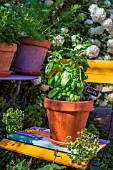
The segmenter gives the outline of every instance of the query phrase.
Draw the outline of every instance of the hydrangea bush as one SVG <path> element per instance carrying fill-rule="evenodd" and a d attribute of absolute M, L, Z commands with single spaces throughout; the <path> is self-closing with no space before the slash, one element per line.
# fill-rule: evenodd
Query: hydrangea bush
<path fill-rule="evenodd" d="M 50 52 L 49 59 L 54 58 L 56 57 L 60 59 L 63 57 L 67 57 L 70 55 L 70 51 L 72 51 L 72 47 L 75 51 L 75 54 L 78 55 L 82 53 L 83 55 L 87 56 L 88 59 L 107 60 L 112 60 L 113 54 L 113 5 L 112 0 L 111 1 L 107 0 L 104 1 L 100 0 L 93 0 L 89 2 L 89 1 L 86 0 L 82 2 L 80 1 L 79 0 L 78 5 L 74 2 L 70 6 L 68 3 L 68 17 L 66 14 L 67 20 L 64 20 L 65 13 L 66 15 L 65 10 L 67 12 L 66 8 L 65 7 L 65 1 L 61 1 L 61 5 L 57 6 L 57 10 L 61 13 L 58 15 L 57 11 L 53 11 L 55 15 L 56 14 L 58 22 L 58 23 L 53 25 L 55 26 L 51 30 L 52 35 L 48 38 L 50 38 L 52 42 L 52 47 Z M 47 5 L 55 5 L 55 2 L 51 0 L 46 0 Z M 56 56 L 55 55 L 55 50 L 56 52 Z"/>

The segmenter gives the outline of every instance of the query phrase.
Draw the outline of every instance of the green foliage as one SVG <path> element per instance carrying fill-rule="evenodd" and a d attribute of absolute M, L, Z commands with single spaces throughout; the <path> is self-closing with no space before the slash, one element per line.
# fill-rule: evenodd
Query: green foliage
<path fill-rule="evenodd" d="M 85 99 L 84 94 L 84 88 L 85 84 L 84 81 L 87 77 L 85 76 L 85 72 L 88 67 L 88 65 L 86 59 L 82 56 L 75 56 L 70 59 L 64 64 L 63 64 L 58 60 L 53 61 L 53 64 L 51 61 L 47 66 L 45 71 L 48 75 L 53 68 L 54 68 L 56 69 L 55 73 L 51 74 L 48 80 L 48 84 L 49 84 L 51 88 L 54 88 L 49 92 L 48 96 L 49 98 L 53 98 L 55 100 L 75 101 L 83 100 Z"/>
<path fill-rule="evenodd" d="M 27 107 L 26 108 L 24 111 L 24 124 L 25 122 L 24 128 L 34 126 L 41 126 L 42 122 L 43 116 L 47 114 L 46 113 L 44 106 L 43 108 L 43 104 L 44 94 L 41 94 L 41 96 L 37 96 L 37 97 L 36 101 L 34 105 L 30 105 Z"/>
<path fill-rule="evenodd" d="M 8 44 L 17 43 L 17 40 L 20 36 L 21 32 L 21 28 L 22 24 L 20 18 L 19 14 L 18 16 L 19 10 L 19 6 L 17 5 L 12 5 L 14 4 L 10 5 L 11 4 L 7 5 L 3 4 L 5 5 L 0 5 L 0 42 L 7 42 Z M 21 14 L 21 10 L 20 8 L 20 12 Z"/>
<path fill-rule="evenodd" d="M 12 107 L 10 108 L 6 111 L 7 112 L 3 114 L 3 119 L 2 120 L 4 124 L 5 122 L 6 126 L 6 131 L 9 133 L 13 133 L 19 130 L 22 130 L 23 125 L 24 115 L 22 111 L 17 109 L 15 110 L 14 111 Z"/>
<path fill-rule="evenodd" d="M 6 99 L 5 101 L 4 97 L 0 97 L 0 110 L 2 110 L 6 103 Z"/>
<path fill-rule="evenodd" d="M 6 170 L 10 170 L 14 169 L 19 170 L 24 170 L 22 169 L 26 170 L 30 170 L 30 167 L 32 160 L 31 158 L 29 162 L 26 162 L 26 159 L 23 159 L 23 160 L 17 163 L 16 164 L 15 166 L 15 162 L 13 160 L 9 163 L 11 164 L 6 166 Z M 17 161 L 18 161 L 18 160 L 17 159 Z"/>
<path fill-rule="evenodd" d="M 67 147 L 69 152 L 68 155 L 71 160 L 73 163 L 77 163 L 79 165 L 87 165 L 87 164 L 89 161 L 90 160 L 94 157 L 96 157 L 97 153 L 97 149 L 99 148 L 99 144 L 97 136 L 95 139 L 94 137 L 96 136 L 94 135 L 93 134 L 88 132 L 87 129 L 83 129 L 82 131 L 77 134 L 81 135 L 75 140 L 77 141 L 73 142 L 71 140 L 71 137 L 67 137 L 70 141 L 66 141 Z M 90 139 L 93 138 L 94 138 L 94 140 Z"/>

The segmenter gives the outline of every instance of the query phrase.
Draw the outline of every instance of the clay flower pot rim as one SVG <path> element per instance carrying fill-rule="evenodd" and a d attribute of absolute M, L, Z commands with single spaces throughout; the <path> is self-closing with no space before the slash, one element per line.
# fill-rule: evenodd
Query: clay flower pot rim
<path fill-rule="evenodd" d="M 37 46 L 45 48 L 50 49 L 51 43 L 49 40 L 43 40 L 41 41 L 35 38 L 34 40 L 32 37 L 30 37 L 24 36 L 20 38 L 19 41 L 21 44 L 30 45 Z"/>
<path fill-rule="evenodd" d="M 65 101 L 61 100 L 57 100 L 51 99 L 46 96 L 46 97 L 43 98 L 54 101 L 60 102 L 63 103 L 61 102 L 65 103 L 63 102 L 68 103 L 83 103 L 92 102 L 93 100 L 82 101 L 78 101 L 70 102 L 72 101 L 67 101 L 63 100 Z"/>

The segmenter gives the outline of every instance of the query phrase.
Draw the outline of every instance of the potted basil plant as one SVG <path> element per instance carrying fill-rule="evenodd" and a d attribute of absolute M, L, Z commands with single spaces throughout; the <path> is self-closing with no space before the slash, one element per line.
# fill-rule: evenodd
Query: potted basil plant
<path fill-rule="evenodd" d="M 57 60 L 51 61 L 46 67 L 46 74 L 49 75 L 48 82 L 49 86 L 51 87 L 51 91 L 49 91 L 48 96 L 44 98 L 44 105 L 46 109 L 47 113 L 48 121 L 49 122 L 50 134 L 51 134 L 50 139 L 52 143 L 64 146 L 65 144 L 64 142 L 67 136 L 71 136 L 73 142 L 74 141 L 75 141 L 78 136 L 77 132 L 79 132 L 84 128 L 85 128 L 86 124 L 89 114 L 93 107 L 93 100 L 89 100 L 89 96 L 85 94 L 85 85 L 86 87 L 84 80 L 88 78 L 85 74 L 86 69 L 87 70 L 88 66 L 87 61 L 84 57 L 80 56 L 73 56 L 64 63 L 63 61 Z"/>

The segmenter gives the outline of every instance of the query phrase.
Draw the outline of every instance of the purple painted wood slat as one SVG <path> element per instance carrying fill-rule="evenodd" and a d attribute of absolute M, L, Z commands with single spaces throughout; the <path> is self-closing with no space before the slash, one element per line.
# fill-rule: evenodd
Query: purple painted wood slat
<path fill-rule="evenodd" d="M 32 76 L 18 75 L 12 74 L 7 77 L 0 77 L 0 80 L 32 80 L 38 78 L 40 76 Z"/>
<path fill-rule="evenodd" d="M 20 131 L 15 133 L 23 136 L 27 136 L 38 140 L 50 141 L 49 138 L 49 137 L 39 135 L 27 132 L 23 131 Z"/>
<path fill-rule="evenodd" d="M 33 130 L 41 131 L 45 132 L 50 133 L 50 129 L 39 127 L 34 126 L 34 127 L 29 128 Z"/>

